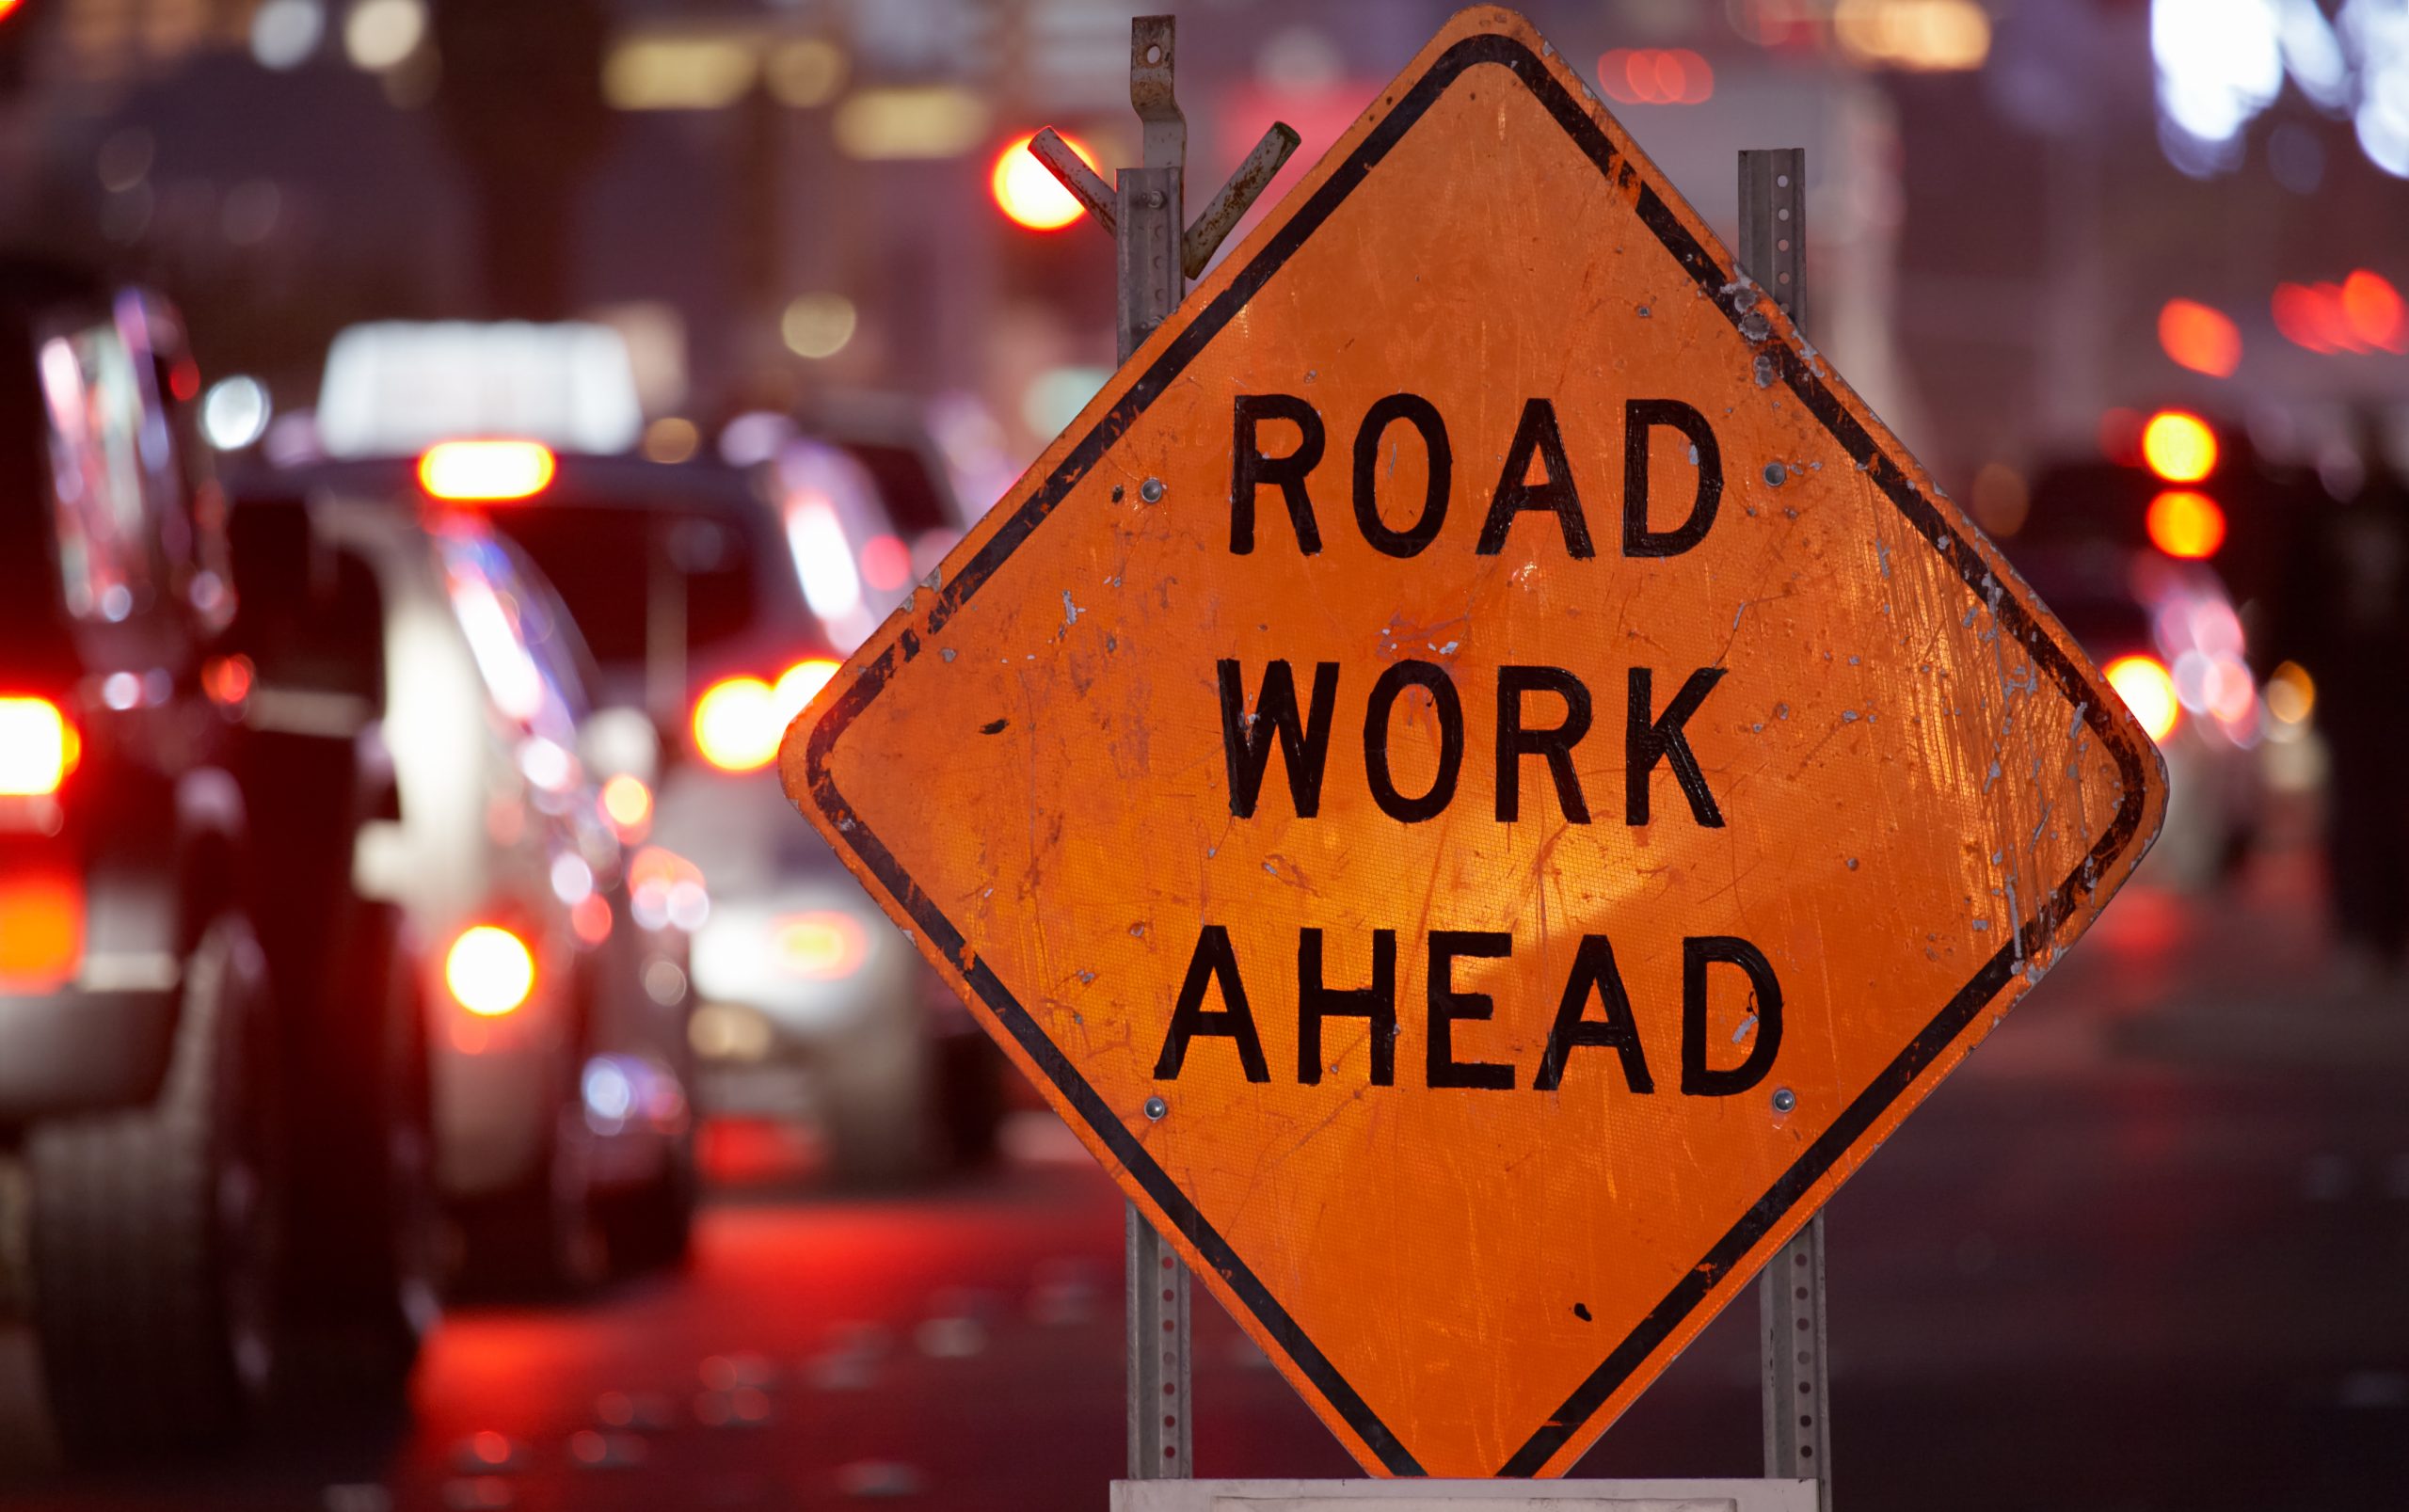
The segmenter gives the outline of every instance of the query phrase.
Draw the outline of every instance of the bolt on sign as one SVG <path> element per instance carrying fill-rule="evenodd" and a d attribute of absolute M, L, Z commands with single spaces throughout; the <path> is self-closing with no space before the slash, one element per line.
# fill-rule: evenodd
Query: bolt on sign
<path fill-rule="evenodd" d="M 1525 21 L 1487 8 L 1456 16 L 1235 253 L 1208 277 L 789 731 L 780 762 L 786 789 L 1114 1176 L 1369 1471 L 1452 1476 L 1561 1474 L 2083 931 L 2155 836 L 2165 800 L 2160 759 L 2097 669 Z"/>

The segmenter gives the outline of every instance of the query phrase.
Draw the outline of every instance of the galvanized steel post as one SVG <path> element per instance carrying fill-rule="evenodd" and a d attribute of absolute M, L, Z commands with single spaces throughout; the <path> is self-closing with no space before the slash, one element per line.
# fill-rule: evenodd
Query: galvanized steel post
<path fill-rule="evenodd" d="M 1125 363 L 1149 333 L 1178 306 L 1186 286 L 1181 249 L 1186 125 L 1173 93 L 1174 22 L 1170 16 L 1141 16 L 1131 23 L 1130 88 L 1132 103 L 1142 122 L 1143 167 L 1119 170 L 1116 199 L 1118 359 Z M 1190 1277 L 1168 1243 L 1133 1202 L 1125 1210 L 1128 1476 L 1132 1479 L 1181 1478 L 1190 1474 Z"/>
<path fill-rule="evenodd" d="M 1029 147 L 1117 244 L 1117 358 L 1124 363 L 1181 301 L 1189 279 L 1197 276 L 1300 140 L 1285 123 L 1275 123 L 1192 226 L 1185 221 L 1184 192 L 1187 126 L 1174 93 L 1175 27 L 1171 16 L 1141 16 L 1131 21 L 1130 91 L 1142 129 L 1142 167 L 1119 169 L 1116 185 L 1108 186 L 1049 126 Z M 1173 1248 L 1132 1202 L 1125 1209 L 1128 1472 L 1132 1480 L 1179 1478 L 1190 1475 L 1190 1278 Z M 1157 1096 L 1143 1109 L 1149 1119 L 1163 1117 L 1166 1105 Z"/>
<path fill-rule="evenodd" d="M 1765 1475 L 1773 1479 L 1813 1479 L 1823 1512 L 1831 1507 L 1824 1216 L 1819 1210 L 1796 1236 L 1767 1262 L 1760 1279 Z M 1739 253 L 1744 271 L 1804 330 L 1804 149 L 1742 151 L 1738 155 Z"/>

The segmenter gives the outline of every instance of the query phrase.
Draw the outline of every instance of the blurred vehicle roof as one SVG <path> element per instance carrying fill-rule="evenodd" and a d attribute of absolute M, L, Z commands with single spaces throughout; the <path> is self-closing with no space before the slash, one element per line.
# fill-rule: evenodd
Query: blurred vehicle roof
<path fill-rule="evenodd" d="M 377 322 L 349 326 L 337 335 L 328 350 L 316 414 L 318 443 L 329 457 L 413 455 L 434 442 L 459 437 L 509 436 L 589 454 L 622 453 L 636 444 L 643 423 L 631 357 L 620 332 L 596 323 Z"/>

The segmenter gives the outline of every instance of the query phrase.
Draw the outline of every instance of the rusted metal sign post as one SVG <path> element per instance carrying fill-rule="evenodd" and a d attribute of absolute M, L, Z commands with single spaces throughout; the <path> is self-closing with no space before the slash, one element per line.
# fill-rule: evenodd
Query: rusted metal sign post
<path fill-rule="evenodd" d="M 1121 241 L 1125 364 L 1076 422 L 796 721 L 780 755 L 786 790 L 1112 1174 L 1145 1222 L 1132 1236 L 1132 1507 L 1188 1507 L 1213 1484 L 1138 1480 L 1189 1461 L 1183 1260 L 1371 1472 L 1438 1477 L 1557 1476 L 1767 1263 L 1768 1471 L 1741 1506 L 1811 1506 L 1825 1457 L 1817 1209 L 2095 917 L 2157 832 L 2165 777 L 2149 741 L 2070 638 L 1801 335 L 1797 162 L 1748 191 L 1748 277 L 1570 68 L 1520 16 L 1485 7 L 1457 15 L 1235 251 L 1179 298 L 1234 211 L 1183 231 L 1168 24 L 1142 23 L 1132 50 L 1149 156 L 1110 190 L 1053 158 Z"/>
<path fill-rule="evenodd" d="M 1121 169 L 1111 189 L 1048 127 L 1029 147 L 1106 231 L 1116 236 L 1118 359 L 1125 364 L 1148 334 L 1177 307 L 1188 287 L 1299 144 L 1299 135 L 1286 124 L 1275 122 L 1193 227 L 1183 221 L 1187 124 L 1175 97 L 1176 25 L 1171 16 L 1144 16 L 1131 23 L 1131 102 L 1142 123 L 1142 167 Z M 1190 1281 L 1173 1248 L 1132 1202 L 1125 1215 L 1128 1472 L 1131 1479 L 1176 1478 L 1191 1474 Z"/>
<path fill-rule="evenodd" d="M 1813 1481 L 1822 1512 L 1831 1507 L 1831 1483 L 1824 1214 L 1820 1211 L 1768 1261 L 1759 1279 L 1765 1475 L 1772 1479 Z M 1739 155 L 1737 205 L 1742 266 L 1803 335 L 1806 325 L 1806 168 L 1804 149 L 1743 151 Z"/>

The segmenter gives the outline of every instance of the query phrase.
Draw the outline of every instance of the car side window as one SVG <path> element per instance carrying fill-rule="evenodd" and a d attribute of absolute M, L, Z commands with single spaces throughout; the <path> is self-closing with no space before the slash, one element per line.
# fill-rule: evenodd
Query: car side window
<path fill-rule="evenodd" d="M 72 615 L 113 623 L 122 621 L 152 601 L 158 572 L 153 514 L 142 454 L 147 418 L 134 360 L 114 324 L 104 323 L 55 332 L 40 340 L 37 359 L 47 423 L 57 559 L 66 606 Z"/>
<path fill-rule="evenodd" d="M 570 749 L 584 708 L 583 692 L 565 662 L 557 613 L 549 595 L 532 590 L 498 542 L 481 527 L 463 519 L 439 524 L 434 532 L 450 603 L 496 708 L 531 734 Z"/>

